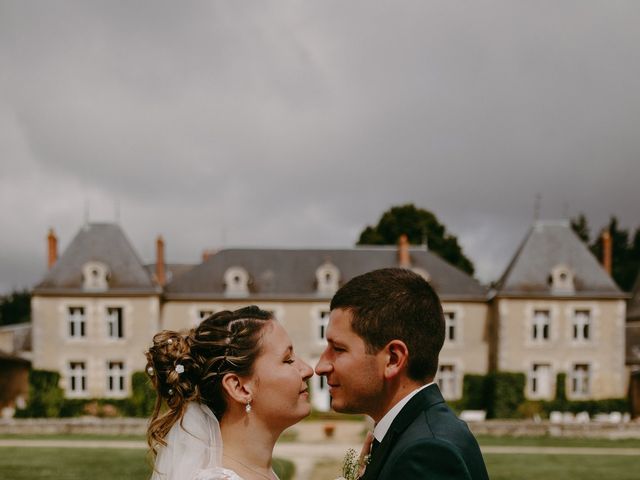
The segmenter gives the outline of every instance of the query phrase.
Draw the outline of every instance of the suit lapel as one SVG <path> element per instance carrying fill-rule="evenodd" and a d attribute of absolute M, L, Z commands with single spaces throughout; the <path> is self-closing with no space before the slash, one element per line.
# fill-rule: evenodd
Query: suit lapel
<path fill-rule="evenodd" d="M 404 406 L 393 421 L 388 431 L 366 469 L 364 474 L 360 480 L 372 480 L 377 478 L 384 465 L 385 461 L 397 439 L 409 426 L 421 412 L 435 404 L 445 402 L 436 384 L 434 384 L 422 390 L 412 397 L 410 401 Z"/>

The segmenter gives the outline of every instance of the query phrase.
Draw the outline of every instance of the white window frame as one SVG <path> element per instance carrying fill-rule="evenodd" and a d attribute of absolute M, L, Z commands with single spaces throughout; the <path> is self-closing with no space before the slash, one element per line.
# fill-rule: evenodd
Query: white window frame
<path fill-rule="evenodd" d="M 460 398 L 459 385 L 459 367 L 455 363 L 443 362 L 438 366 L 437 383 L 441 391 L 444 398 L 448 400 L 454 400 Z"/>
<path fill-rule="evenodd" d="M 85 339 L 87 336 L 87 307 L 83 305 L 69 305 L 66 310 L 67 314 L 67 338 L 72 339 Z M 80 311 L 80 315 L 79 313 L 73 311 Z"/>
<path fill-rule="evenodd" d="M 534 308 L 532 314 L 530 336 L 530 341 L 537 343 L 546 343 L 551 341 L 552 335 L 551 326 L 552 328 L 552 313 L 551 309 L 545 308 Z M 546 311 L 546 317 L 538 314 Z M 546 328 L 546 337 L 545 334 L 545 326 Z"/>
<path fill-rule="evenodd" d="M 571 332 L 571 339 L 575 342 L 591 342 L 593 338 L 593 313 L 591 309 L 587 308 L 574 308 L 572 313 Z M 586 315 L 582 314 L 586 313 Z"/>
<path fill-rule="evenodd" d="M 592 373 L 592 367 L 590 363 L 585 362 L 583 363 L 575 363 L 571 365 L 570 384 L 570 393 L 572 398 L 587 398 L 591 395 Z M 582 368 L 577 367 L 586 367 L 586 369 Z"/>
<path fill-rule="evenodd" d="M 329 308 L 324 309 L 320 309 L 317 311 L 316 324 L 316 328 L 315 330 L 316 334 L 315 338 L 317 343 L 322 344 L 326 344 L 326 334 L 329 322 L 330 314 Z"/>
<path fill-rule="evenodd" d="M 536 362 L 531 365 L 529 372 L 528 384 L 529 396 L 536 399 L 546 399 L 551 397 L 553 392 L 552 386 L 553 368 L 549 362 Z M 540 384 L 545 379 L 541 378 L 541 368 L 535 368 L 537 367 L 547 367 L 549 376 L 546 380 L 548 381 L 547 387 L 548 391 L 545 393 L 540 391 Z"/>
<path fill-rule="evenodd" d="M 107 374 L 106 379 L 106 390 L 107 394 L 113 397 L 122 397 L 127 396 L 127 380 L 125 362 L 116 360 L 108 360 L 106 363 Z"/>
<path fill-rule="evenodd" d="M 69 361 L 67 364 L 68 374 L 67 381 L 67 396 L 72 397 L 82 397 L 86 396 L 88 392 L 87 377 L 87 365 L 85 361 Z"/>
<path fill-rule="evenodd" d="M 83 278 L 83 290 L 95 292 L 107 291 L 109 286 L 108 284 L 110 277 L 110 272 L 108 266 L 102 262 L 88 262 L 82 266 Z"/>
<path fill-rule="evenodd" d="M 330 262 L 326 262 L 316 269 L 317 292 L 322 295 L 328 295 L 332 296 L 339 288 L 340 276 L 340 271 L 335 265 Z"/>
<path fill-rule="evenodd" d="M 459 343 L 459 335 L 460 331 L 458 315 L 456 311 L 450 310 L 444 310 L 445 324 L 445 341 L 449 343 Z M 453 338 L 451 338 L 451 334 L 453 331 Z"/>
<path fill-rule="evenodd" d="M 217 311 L 213 309 L 198 309 L 196 313 L 198 324 L 215 313 Z"/>
<path fill-rule="evenodd" d="M 125 309 L 121 306 L 105 306 L 105 317 L 106 321 L 107 337 L 112 340 L 121 340 L 125 339 L 125 321 L 124 317 L 125 313 Z M 114 316 L 114 312 L 119 312 L 119 316 Z"/>
<path fill-rule="evenodd" d="M 225 290 L 225 295 L 231 297 L 245 297 L 249 296 L 249 285 L 250 277 L 248 272 L 243 267 L 235 266 L 227 269 L 224 274 Z"/>
<path fill-rule="evenodd" d="M 311 402 L 315 409 L 319 411 L 330 411 L 331 407 L 331 403 L 329 391 L 329 387 L 327 383 L 327 377 L 320 375 L 314 375 L 311 379 Z M 311 363 L 313 364 L 317 364 L 318 360 Z"/>

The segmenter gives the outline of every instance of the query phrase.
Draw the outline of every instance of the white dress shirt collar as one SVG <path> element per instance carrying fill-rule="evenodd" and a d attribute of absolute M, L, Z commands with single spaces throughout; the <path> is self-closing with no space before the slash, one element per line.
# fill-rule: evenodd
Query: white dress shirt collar
<path fill-rule="evenodd" d="M 379 422 L 374 426 L 374 438 L 380 442 L 381 442 L 388 431 L 395 418 L 405 405 L 419 392 L 425 388 L 433 384 L 434 382 L 422 386 L 414 390 L 403 398 L 387 412 Z"/>

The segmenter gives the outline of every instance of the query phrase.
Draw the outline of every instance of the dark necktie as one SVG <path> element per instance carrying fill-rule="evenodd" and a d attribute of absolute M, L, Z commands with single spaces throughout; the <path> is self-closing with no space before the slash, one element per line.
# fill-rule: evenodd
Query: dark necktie
<path fill-rule="evenodd" d="M 370 455 L 373 457 L 377 448 L 379 447 L 380 443 L 377 439 L 373 438 L 375 439 L 373 440 L 370 452 Z"/>

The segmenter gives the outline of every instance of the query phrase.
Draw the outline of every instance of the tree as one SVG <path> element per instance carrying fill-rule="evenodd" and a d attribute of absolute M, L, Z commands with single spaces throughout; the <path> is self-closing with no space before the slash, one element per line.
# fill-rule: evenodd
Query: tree
<path fill-rule="evenodd" d="M 577 218 L 571 219 L 571 226 L 573 230 L 581 239 L 585 243 L 589 246 L 590 238 L 590 229 L 585 215 L 581 213 Z"/>
<path fill-rule="evenodd" d="M 622 290 L 630 291 L 639 272 L 640 268 L 640 227 L 637 228 L 633 237 L 633 241 L 630 241 L 630 237 L 629 230 L 620 228 L 616 216 L 611 216 L 608 226 L 604 228 L 609 231 L 611 238 L 612 260 L 612 277 L 617 284 Z M 603 248 L 602 243 L 602 236 L 598 235 L 590 244 L 589 228 L 587 220 L 584 214 L 580 214 L 577 218 L 571 219 L 571 225 L 573 229 L 588 247 L 593 254 L 600 260 L 602 259 Z"/>
<path fill-rule="evenodd" d="M 385 245 L 396 244 L 401 234 L 406 234 L 410 243 L 416 245 L 427 244 L 429 249 L 438 254 L 451 264 L 472 275 L 474 271 L 474 266 L 470 259 L 465 256 L 455 236 L 448 233 L 445 226 L 441 224 L 435 215 L 428 210 L 417 208 L 412 204 L 395 206 L 384 212 L 376 226 L 367 226 L 361 233 L 357 245 Z"/>
<path fill-rule="evenodd" d="M 0 300 L 0 325 L 5 325 L 17 323 L 28 322 L 30 319 L 31 305 L 30 307 L 31 293 L 25 289 L 24 291 L 14 291 L 6 297 Z"/>

